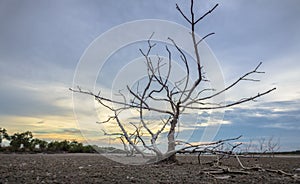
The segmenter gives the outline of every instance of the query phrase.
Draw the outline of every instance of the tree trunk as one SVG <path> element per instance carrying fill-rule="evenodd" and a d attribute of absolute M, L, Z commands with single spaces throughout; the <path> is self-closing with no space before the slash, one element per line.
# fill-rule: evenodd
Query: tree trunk
<path fill-rule="evenodd" d="M 178 119 L 176 118 L 174 118 L 171 123 L 171 125 L 168 135 L 168 152 L 173 152 L 175 149 L 175 128 L 177 124 Z M 175 153 L 173 154 L 172 154 L 165 159 L 168 162 L 177 162 L 176 155 L 176 153 Z"/>

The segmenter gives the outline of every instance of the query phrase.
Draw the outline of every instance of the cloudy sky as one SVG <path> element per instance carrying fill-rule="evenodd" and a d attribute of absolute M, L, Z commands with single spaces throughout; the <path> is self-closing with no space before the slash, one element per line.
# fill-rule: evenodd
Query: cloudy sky
<path fill-rule="evenodd" d="M 111 1 L 99 0 L 47 0 L 43 1 L 33 0 L 0 0 L 0 122 L 0 127 L 6 128 L 10 133 L 31 130 L 36 137 L 47 139 L 71 139 L 84 140 L 80 133 L 76 119 L 82 115 L 74 116 L 73 109 L 72 93 L 67 89 L 73 85 L 73 78 L 79 61 L 85 50 L 96 38 L 111 28 L 130 21 L 148 19 L 158 19 L 172 21 L 187 27 L 187 22 L 179 15 L 175 8 L 176 1 L 184 11 L 189 9 L 189 3 L 183 0 L 154 0 L 150 1 L 130 0 L 115 0 Z M 261 69 L 267 73 L 256 77 L 262 80 L 258 83 L 248 82 L 238 86 L 236 90 L 229 91 L 226 95 L 228 99 L 237 99 L 241 97 L 250 96 L 274 87 L 278 87 L 276 91 L 254 102 L 229 109 L 225 112 L 224 121 L 215 139 L 243 135 L 243 141 L 254 139 L 275 137 L 276 141 L 280 138 L 281 150 L 291 150 L 300 149 L 300 90 L 298 86 L 300 82 L 300 66 L 299 62 L 300 54 L 300 2 L 296 0 L 226 0 L 212 1 L 198 0 L 196 4 L 199 16 L 218 2 L 220 6 L 198 26 L 196 31 L 201 37 L 211 32 L 217 33 L 206 40 L 208 44 L 218 61 L 223 73 L 225 84 L 229 84 L 246 72 L 254 68 L 259 62 L 263 62 Z M 114 64 L 118 66 L 117 59 Z M 108 64 L 106 71 L 110 69 Z M 116 39 L 121 36 L 117 34 Z M 108 80 L 113 80 L 106 76 Z"/>

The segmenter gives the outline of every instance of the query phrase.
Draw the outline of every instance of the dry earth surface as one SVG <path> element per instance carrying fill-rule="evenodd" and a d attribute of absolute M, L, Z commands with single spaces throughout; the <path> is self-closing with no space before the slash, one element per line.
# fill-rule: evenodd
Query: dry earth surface
<path fill-rule="evenodd" d="M 200 165 L 198 163 L 197 156 L 178 156 L 179 164 L 165 164 L 137 165 L 124 165 L 110 160 L 100 155 L 94 154 L 0 154 L 0 183 L 145 183 L 236 183 L 300 183 L 299 179 L 277 173 L 262 171 L 247 171 L 249 174 L 235 173 L 209 174 L 205 172 L 214 168 L 206 164 Z M 300 157 L 278 157 L 274 158 L 262 157 L 260 158 L 240 158 L 245 166 L 259 166 L 270 169 L 279 169 L 297 176 L 300 175 Z M 235 158 L 222 160 L 222 166 L 226 166 L 230 167 L 232 171 L 242 170 Z M 212 160 L 212 157 L 204 156 L 201 158 L 202 162 L 208 162 Z"/>

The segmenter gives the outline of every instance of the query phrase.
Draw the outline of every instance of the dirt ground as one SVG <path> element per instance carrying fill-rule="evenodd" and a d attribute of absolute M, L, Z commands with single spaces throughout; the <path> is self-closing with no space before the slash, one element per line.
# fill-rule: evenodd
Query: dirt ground
<path fill-rule="evenodd" d="M 163 164 L 139 165 L 135 166 L 129 165 L 123 165 L 110 160 L 100 155 L 94 154 L 0 154 L 0 183 L 144 183 L 142 184 L 151 183 L 300 183 L 299 179 L 277 173 L 262 171 L 250 171 L 246 174 L 238 173 L 209 174 L 206 172 L 214 168 L 206 164 L 200 165 L 198 163 L 197 156 L 178 156 L 179 163 L 171 165 Z M 260 166 L 269 169 L 279 169 L 289 173 L 300 175 L 300 157 L 283 157 L 271 158 L 263 157 L 261 158 L 242 158 L 241 160 L 245 166 Z M 232 171 L 241 169 L 234 158 L 223 160 L 222 165 L 230 167 Z M 201 160 L 203 163 L 211 161 L 212 157 L 203 156 Z"/>

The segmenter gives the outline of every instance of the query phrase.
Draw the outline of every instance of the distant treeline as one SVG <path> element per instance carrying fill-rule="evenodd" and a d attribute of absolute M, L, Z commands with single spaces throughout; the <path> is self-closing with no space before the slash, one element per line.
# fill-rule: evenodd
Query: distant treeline
<path fill-rule="evenodd" d="M 300 155 L 300 150 L 296 150 L 294 151 L 289 151 L 273 152 L 274 153 L 266 152 L 262 152 L 264 153 L 258 152 L 243 152 L 239 154 L 246 155 L 267 155 L 271 154 L 276 155 Z"/>
<path fill-rule="evenodd" d="M 95 153 L 96 151 L 100 153 L 108 152 L 113 150 L 116 151 L 116 149 L 112 147 L 105 147 L 101 148 L 96 146 L 87 145 L 83 145 L 83 144 L 75 140 L 71 141 L 66 140 L 60 141 L 53 141 L 49 142 L 40 139 L 34 138 L 32 132 L 28 131 L 20 133 L 15 133 L 12 135 L 8 134 L 6 129 L 0 127 L 0 152 L 10 153 L 11 152 L 16 152 L 23 153 L 21 152 L 38 153 Z M 9 146 L 2 145 L 3 140 L 7 140 L 9 142 Z"/>

